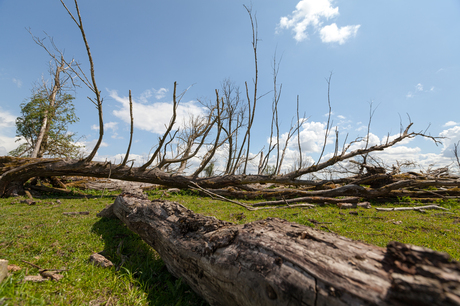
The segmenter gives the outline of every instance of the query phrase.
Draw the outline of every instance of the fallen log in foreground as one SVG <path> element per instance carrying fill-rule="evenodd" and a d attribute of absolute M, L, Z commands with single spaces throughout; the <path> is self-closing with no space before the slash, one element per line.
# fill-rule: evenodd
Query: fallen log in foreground
<path fill-rule="evenodd" d="M 242 225 L 237 225 L 200 214 L 196 214 L 177 203 L 162 200 L 150 201 L 127 194 L 119 195 L 113 204 L 99 213 L 100 217 L 117 217 L 159 253 L 171 274 L 183 279 L 212 305 L 450 305 L 460 305 L 460 262 L 450 261 L 449 255 L 424 248 L 392 242 L 385 249 L 275 218 L 270 218 Z"/>

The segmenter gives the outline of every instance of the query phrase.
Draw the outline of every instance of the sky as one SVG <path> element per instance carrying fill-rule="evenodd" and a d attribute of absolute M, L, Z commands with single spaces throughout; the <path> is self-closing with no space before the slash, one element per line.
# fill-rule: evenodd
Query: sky
<path fill-rule="evenodd" d="M 245 82 L 252 86 L 254 77 L 254 62 L 250 19 L 243 5 L 251 6 L 257 20 L 259 39 L 258 43 L 259 93 L 263 96 L 258 100 L 250 151 L 254 156 L 264 147 L 268 147 L 273 89 L 273 61 L 275 56 L 279 64 L 278 83 L 282 85 L 279 114 L 283 141 L 296 113 L 296 101 L 299 96 L 300 112 L 308 119 L 301 129 L 302 150 L 306 160 L 313 162 L 320 156 L 329 111 L 327 79 L 332 72 L 330 95 L 332 124 L 339 129 L 339 143 L 366 135 L 371 103 L 375 110 L 371 124 L 370 144 L 378 144 L 399 134 L 401 126 L 413 122 L 413 130 L 444 138 L 441 145 L 420 137 L 406 141 L 378 155 L 390 165 L 397 160 L 413 160 L 421 170 L 453 164 L 452 148 L 460 139 L 460 2 L 456 0 L 430 1 L 426 0 L 386 1 L 292 0 L 253 0 L 249 2 L 234 0 L 184 0 L 162 1 L 80 0 L 80 11 L 95 65 L 96 80 L 104 100 L 103 107 L 105 127 L 104 141 L 95 160 L 120 161 L 129 141 L 129 124 L 128 91 L 132 90 L 135 126 L 131 155 L 138 163 L 145 160 L 169 121 L 174 81 L 178 83 L 178 92 L 186 91 L 179 108 L 179 122 L 192 115 L 203 115 L 203 108 L 197 101 L 213 100 L 223 81 L 228 78 L 243 91 Z M 5 155 L 16 147 L 15 119 L 20 115 L 20 104 L 30 98 L 34 85 L 45 79 L 49 80 L 49 55 L 33 41 L 28 29 L 49 44 L 48 34 L 69 60 L 74 58 L 88 71 L 88 62 L 83 42 L 78 29 L 58 0 L 0 0 L 0 155 Z M 74 93 L 76 112 L 81 121 L 69 127 L 90 151 L 98 136 L 97 110 L 87 98 L 92 93 L 81 83 Z M 285 170 L 292 166 L 297 156 L 297 145 L 295 141 L 288 147 Z M 325 158 L 330 156 L 335 140 L 330 138 Z M 73 1 L 64 1 L 74 11 Z"/>

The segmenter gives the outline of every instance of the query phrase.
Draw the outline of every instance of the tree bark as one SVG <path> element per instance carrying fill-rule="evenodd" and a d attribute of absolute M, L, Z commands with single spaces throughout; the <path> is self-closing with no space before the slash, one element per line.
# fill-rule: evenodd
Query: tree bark
<path fill-rule="evenodd" d="M 170 272 L 186 281 L 192 289 L 201 295 L 212 305 L 432 305 L 460 305 L 460 263 L 450 260 L 448 255 L 424 248 L 391 241 L 385 249 L 275 218 L 270 218 L 242 225 L 237 225 L 200 214 L 196 214 L 177 203 L 158 200 L 152 202 L 129 194 L 121 194 L 113 204 L 99 213 L 99 217 L 117 217 L 133 231 L 137 233 L 160 254 Z"/>

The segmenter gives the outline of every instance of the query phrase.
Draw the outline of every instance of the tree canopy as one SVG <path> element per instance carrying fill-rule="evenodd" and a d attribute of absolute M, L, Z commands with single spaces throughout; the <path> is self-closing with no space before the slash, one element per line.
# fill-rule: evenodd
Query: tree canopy
<path fill-rule="evenodd" d="M 19 157 L 29 157 L 34 148 L 43 123 L 43 118 L 46 114 L 48 118 L 46 129 L 47 132 L 40 146 L 38 157 L 76 157 L 80 152 L 81 147 L 75 143 L 75 134 L 68 130 L 69 125 L 79 120 L 75 113 L 75 108 L 73 103 L 74 97 L 68 93 L 58 92 L 54 106 L 51 105 L 47 89 L 42 87 L 34 92 L 28 102 L 20 103 L 21 115 L 16 120 L 16 136 L 25 141 L 15 149 L 9 152 L 9 155 Z"/>

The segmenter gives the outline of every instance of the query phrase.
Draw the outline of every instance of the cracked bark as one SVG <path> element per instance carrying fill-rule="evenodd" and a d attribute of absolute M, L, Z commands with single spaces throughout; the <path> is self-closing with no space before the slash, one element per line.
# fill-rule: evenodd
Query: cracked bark
<path fill-rule="evenodd" d="M 185 281 L 212 305 L 409 305 L 460 305 L 460 263 L 450 260 L 448 255 L 423 248 L 392 242 L 385 249 L 275 218 L 270 218 L 242 225 L 237 225 L 211 217 L 196 214 L 177 203 L 159 200 L 151 201 L 128 194 L 121 194 L 113 204 L 99 213 L 99 217 L 117 217 L 159 253 L 171 273 Z"/>

